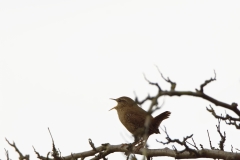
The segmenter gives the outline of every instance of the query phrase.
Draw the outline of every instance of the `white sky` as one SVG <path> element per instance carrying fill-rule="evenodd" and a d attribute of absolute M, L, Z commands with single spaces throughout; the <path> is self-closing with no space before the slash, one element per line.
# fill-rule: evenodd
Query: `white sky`
<path fill-rule="evenodd" d="M 119 144 L 125 142 L 123 136 L 130 142 L 129 134 L 119 121 L 115 111 L 108 112 L 116 103 L 108 99 L 123 96 L 134 97 L 134 90 L 141 100 L 149 93 L 154 96 L 156 89 L 148 84 L 143 78 L 142 72 L 152 81 L 159 82 L 162 88 L 168 89 L 169 85 L 162 80 L 155 67 L 156 64 L 165 76 L 169 76 L 173 81 L 177 82 L 177 89 L 194 91 L 202 83 L 214 75 L 213 71 L 215 68 L 217 75 L 217 81 L 206 87 L 205 92 L 213 97 L 230 104 L 234 102 L 239 103 L 240 91 L 240 65 L 239 61 L 240 43 L 240 1 L 124 1 L 66 1 L 58 0 L 42 1 L 0 1 L 0 143 L 0 159 L 6 159 L 4 149 L 9 150 L 12 159 L 16 159 L 18 155 L 5 141 L 5 137 L 15 142 L 23 154 L 30 154 L 31 159 L 37 159 L 32 148 L 32 144 L 43 156 L 52 149 L 51 140 L 47 128 L 50 127 L 56 145 L 61 151 L 63 155 L 89 150 L 88 138 L 92 139 L 96 146 L 104 143 Z M 210 103 L 204 100 L 191 97 L 166 97 L 159 100 L 165 100 L 164 108 L 153 115 L 168 110 L 172 112 L 171 117 L 162 124 L 167 126 L 169 134 L 172 138 L 181 138 L 194 133 L 195 142 L 209 148 L 207 129 L 211 132 L 212 143 L 216 148 L 220 138 L 215 127 L 217 121 L 205 109 Z M 240 148 L 239 144 L 236 140 L 239 135 L 239 131 L 235 131 L 234 127 L 229 127 L 222 123 L 222 128 L 227 132 L 226 150 L 230 151 L 231 145 L 235 148 Z M 165 141 L 165 134 L 151 136 L 149 143 L 151 148 L 161 148 L 166 147 L 157 143 L 155 139 Z M 115 159 L 124 159 L 120 154 L 114 154 L 108 157 Z M 145 110 L 149 107 L 145 105 Z M 225 113 L 223 109 L 220 113 Z"/>

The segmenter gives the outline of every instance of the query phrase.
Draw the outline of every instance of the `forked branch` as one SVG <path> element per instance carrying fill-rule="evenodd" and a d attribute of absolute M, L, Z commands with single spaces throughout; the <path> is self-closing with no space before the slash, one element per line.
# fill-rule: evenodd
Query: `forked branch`
<path fill-rule="evenodd" d="M 237 129 L 240 129 L 240 124 L 235 123 L 238 121 L 240 121 L 240 111 L 237 106 L 238 106 L 238 104 L 234 102 L 232 104 L 228 104 L 224 102 L 218 100 L 204 93 L 204 87 L 205 87 L 211 82 L 216 80 L 216 74 L 214 70 L 214 78 L 210 78 L 210 79 L 205 81 L 204 83 L 200 85 L 200 90 L 196 89 L 196 91 L 195 92 L 191 91 L 177 91 L 175 90 L 176 86 L 176 83 L 172 81 L 168 78 L 165 78 L 158 68 L 159 73 L 160 73 L 162 78 L 167 82 L 171 84 L 171 86 L 170 90 L 163 90 L 158 83 L 154 83 L 150 81 L 145 77 L 146 81 L 151 85 L 153 85 L 157 87 L 158 88 L 158 92 L 155 96 L 151 96 L 149 95 L 144 99 L 141 101 L 138 100 L 138 98 L 135 99 L 138 104 L 142 104 L 147 101 L 151 101 L 150 109 L 157 105 L 157 99 L 163 96 L 189 96 L 198 97 L 206 100 L 216 105 L 216 106 L 220 106 L 229 110 L 233 111 L 238 117 L 236 118 L 226 115 L 226 117 L 221 117 L 216 115 L 213 109 L 208 109 L 209 112 L 213 112 L 211 113 L 217 118 L 223 119 L 224 120 L 228 120 L 227 124 L 234 125 L 235 125 Z"/>

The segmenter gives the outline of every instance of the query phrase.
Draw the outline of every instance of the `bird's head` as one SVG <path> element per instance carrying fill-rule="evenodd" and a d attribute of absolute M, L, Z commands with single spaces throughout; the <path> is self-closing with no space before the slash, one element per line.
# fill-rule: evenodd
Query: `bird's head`
<path fill-rule="evenodd" d="M 117 110 L 123 107 L 128 107 L 132 106 L 135 102 L 135 101 L 128 97 L 122 96 L 124 97 L 116 98 L 118 99 L 109 98 L 113 100 L 114 100 L 118 103 L 117 106 L 116 106 L 109 110 L 109 111 L 113 109 L 116 109 Z"/>

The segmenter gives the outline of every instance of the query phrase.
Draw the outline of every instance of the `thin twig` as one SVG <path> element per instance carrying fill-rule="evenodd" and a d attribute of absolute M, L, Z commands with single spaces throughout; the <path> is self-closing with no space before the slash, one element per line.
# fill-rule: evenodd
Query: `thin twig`
<path fill-rule="evenodd" d="M 210 138 L 209 131 L 207 130 L 209 141 L 211 150 L 212 149 L 216 149 L 213 147 L 212 146 L 211 139 Z"/>

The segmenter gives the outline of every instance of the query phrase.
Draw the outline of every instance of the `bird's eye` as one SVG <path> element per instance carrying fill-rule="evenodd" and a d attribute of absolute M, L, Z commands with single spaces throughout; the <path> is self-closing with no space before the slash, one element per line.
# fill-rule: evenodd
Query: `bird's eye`
<path fill-rule="evenodd" d="M 123 99 L 121 99 L 121 103 L 125 103 L 127 102 Z"/>
<path fill-rule="evenodd" d="M 126 101 L 122 99 L 119 99 L 118 102 L 123 103 Z"/>

